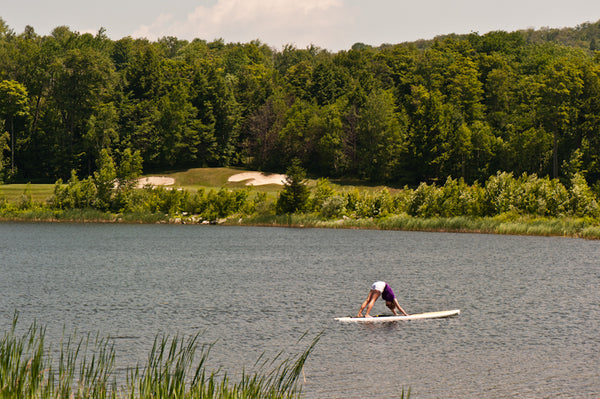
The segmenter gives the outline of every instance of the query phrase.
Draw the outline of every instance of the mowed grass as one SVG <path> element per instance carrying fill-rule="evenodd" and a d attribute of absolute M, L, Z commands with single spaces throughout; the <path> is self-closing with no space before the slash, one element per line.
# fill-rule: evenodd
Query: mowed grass
<path fill-rule="evenodd" d="M 175 180 L 174 187 L 194 192 L 200 189 L 217 190 L 224 188 L 234 190 L 247 188 L 247 181 L 233 182 L 227 180 L 237 174 L 252 171 L 228 167 L 219 167 L 217 168 L 195 168 L 178 171 L 167 171 L 163 173 L 153 173 L 142 176 L 144 177 L 159 176 L 170 177 Z M 54 184 L 0 184 L 0 201 L 5 200 L 12 203 L 17 203 L 22 200 L 24 194 L 30 195 L 33 201 L 44 202 L 52 196 L 54 191 Z M 378 191 L 384 188 L 388 188 L 393 193 L 396 189 L 382 186 L 369 186 L 360 181 L 340 180 L 333 179 L 329 182 L 333 188 L 339 191 L 348 191 L 355 188 L 361 191 Z M 267 193 L 269 198 L 276 198 L 283 186 L 277 184 L 253 185 L 255 191 Z M 307 184 L 311 189 L 315 187 L 317 178 L 307 179 Z M 271 173 L 263 173 L 267 176 Z"/>
<path fill-rule="evenodd" d="M 183 171 L 179 171 L 164 173 L 151 174 L 146 176 L 161 176 L 170 177 L 175 179 L 175 186 L 180 187 L 186 190 L 194 191 L 202 188 L 207 189 L 219 189 L 223 187 L 234 189 L 241 189 L 246 187 L 246 181 L 236 182 L 229 182 L 228 179 L 232 176 L 249 171 L 240 169 L 225 167 L 217 168 L 194 168 Z M 269 192 L 278 192 L 282 186 L 275 184 L 255 186 L 258 191 Z"/>
<path fill-rule="evenodd" d="M 232 168 L 220 167 L 222 168 L 195 168 L 182 171 L 152 174 L 146 176 L 163 176 L 170 177 L 175 179 L 175 185 L 186 189 L 193 190 L 201 188 L 220 188 L 224 186 L 231 187 L 243 187 L 243 183 L 228 182 L 229 177 L 245 171 Z"/>
<path fill-rule="evenodd" d="M 231 176 L 249 171 L 240 169 L 223 167 L 221 168 L 196 168 L 180 171 L 170 171 L 163 173 L 154 173 L 145 175 L 142 177 L 159 176 L 170 177 L 175 179 L 175 187 L 190 191 L 196 191 L 199 189 L 212 189 L 217 190 L 224 187 L 233 190 L 246 188 L 246 181 L 236 182 L 229 182 L 228 180 Z M 53 195 L 54 191 L 54 184 L 0 184 L 0 200 L 5 200 L 11 202 L 19 202 L 26 193 L 36 202 L 45 201 Z M 253 186 L 257 191 L 264 192 L 273 197 L 281 190 L 282 186 L 275 184 Z M 315 180 L 309 180 L 309 186 L 315 186 Z"/>
<path fill-rule="evenodd" d="M 229 178 L 237 174 L 252 171 L 229 167 L 220 167 L 216 168 L 195 168 L 178 171 L 167 171 L 163 173 L 150 173 L 142 177 L 161 176 L 175 178 L 175 187 L 193 192 L 199 189 L 215 190 L 226 188 L 234 190 L 247 188 L 247 181 L 229 182 Z M 25 193 L 31 196 L 33 200 L 38 202 L 48 200 L 54 193 L 54 184 L 0 184 L 0 200 L 5 200 L 11 202 L 19 202 Z M 355 188 L 364 191 L 376 191 L 387 188 L 392 192 L 398 191 L 390 187 L 364 185 L 365 182 L 333 179 L 329 182 L 333 188 L 340 191 L 347 191 Z M 283 186 L 276 184 L 252 186 L 256 191 L 265 193 L 272 198 L 277 196 Z M 317 178 L 307 179 L 307 183 L 310 188 L 315 188 Z M 263 173 L 267 176 L 271 173 Z"/>
<path fill-rule="evenodd" d="M 25 194 L 30 195 L 33 200 L 39 202 L 44 201 L 52 196 L 54 192 L 54 184 L 11 184 L 7 185 L 0 185 L 0 200 L 4 199 L 10 202 L 19 202 Z"/>

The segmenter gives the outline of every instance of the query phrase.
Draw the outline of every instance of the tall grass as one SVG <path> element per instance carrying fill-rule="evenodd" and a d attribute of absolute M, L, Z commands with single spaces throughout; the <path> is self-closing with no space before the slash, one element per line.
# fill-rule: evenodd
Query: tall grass
<path fill-rule="evenodd" d="M 458 216 L 450 217 L 415 217 L 405 213 L 398 215 L 390 215 L 379 218 L 358 218 L 346 217 L 342 219 L 330 220 L 325 220 L 314 214 L 275 215 L 271 214 L 229 219 L 227 224 L 297 227 L 344 228 L 420 231 L 489 233 L 512 235 L 551 236 L 579 237 L 590 239 L 600 239 L 600 227 L 596 219 L 590 218 L 563 217 L 559 218 L 549 217 L 538 217 L 508 212 L 492 217 Z"/>
<path fill-rule="evenodd" d="M 4 333 L 0 341 L 0 399 L 55 399 L 62 398 L 117 399 L 122 398 L 137 399 L 178 398 L 182 399 L 211 398 L 300 398 L 301 394 L 299 379 L 308 356 L 321 336 L 317 336 L 303 353 L 276 363 L 279 356 L 270 361 L 264 361 L 259 370 L 253 373 L 244 373 L 236 383 L 227 375 L 207 370 L 206 362 L 212 345 L 206 344 L 198 345 L 198 335 L 187 339 L 177 336 L 171 339 L 164 336 L 156 338 L 146 364 L 138 365 L 128 373 L 124 386 L 118 387 L 115 371 L 115 350 L 107 339 L 87 337 L 82 339 L 70 336 L 63 339 L 58 352 L 58 359 L 53 359 L 51 349 L 45 344 L 45 329 L 34 323 L 22 336 L 17 333 L 17 315 L 10 330 Z"/>
<path fill-rule="evenodd" d="M 45 329 L 33 323 L 24 335 L 19 336 L 16 331 L 17 319 L 15 315 L 11 330 L 5 333 L 0 341 L 0 398 L 39 399 L 62 398 L 115 398 L 117 393 L 113 375 L 114 365 L 114 350 L 107 340 L 98 339 L 92 340 L 90 336 L 77 340 L 71 336 L 60 344 L 59 360 L 55 363 L 49 354 L 50 350 L 45 344 Z"/>
<path fill-rule="evenodd" d="M 248 225 L 270 226 L 293 227 L 319 227 L 323 224 L 323 220 L 316 215 L 310 214 L 285 214 L 281 215 L 269 214 L 264 214 L 260 215 L 253 215 L 241 218 L 232 218 L 230 223 Z"/>
<path fill-rule="evenodd" d="M 581 237 L 583 238 L 590 239 L 600 239 L 600 226 L 590 226 L 582 229 L 581 233 Z"/>
<path fill-rule="evenodd" d="M 31 221 L 54 221 L 77 222 L 112 222 L 116 220 L 116 215 L 111 213 L 89 208 L 83 209 L 53 209 L 43 206 L 35 206 L 27 209 L 20 209 L 16 207 L 8 207 L 0 208 L 0 220 Z"/>
<path fill-rule="evenodd" d="M 376 220 L 379 229 L 394 230 L 433 231 L 460 232 L 475 232 L 514 235 L 553 236 L 559 236 L 580 237 L 590 239 L 600 239 L 600 228 L 595 220 L 590 218 L 571 218 L 567 217 L 559 218 L 523 216 L 516 214 L 504 214 L 493 217 L 476 217 L 468 216 L 419 218 L 404 214 L 390 216 Z"/>
<path fill-rule="evenodd" d="M 141 223 L 150 224 L 155 223 L 166 222 L 169 220 L 169 216 L 163 213 L 155 212 L 157 213 L 145 212 L 132 212 L 128 213 L 123 213 L 118 216 L 117 220 L 121 222 L 132 223 Z"/>

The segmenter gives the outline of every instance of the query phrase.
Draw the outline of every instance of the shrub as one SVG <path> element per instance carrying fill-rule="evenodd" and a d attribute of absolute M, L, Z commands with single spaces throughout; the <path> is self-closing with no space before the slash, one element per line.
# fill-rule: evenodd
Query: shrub
<path fill-rule="evenodd" d="M 425 183 L 421 183 L 412 193 L 411 199 L 408 211 L 408 214 L 412 216 L 425 217 L 437 216 L 439 214 L 437 202 L 438 191 L 435 185 L 428 185 Z"/>
<path fill-rule="evenodd" d="M 585 216 L 598 217 L 600 214 L 600 210 L 592 190 L 588 185 L 584 177 L 580 174 L 575 174 L 571 181 L 571 187 L 569 191 L 570 197 L 569 207 L 573 215 L 582 217 Z"/>
<path fill-rule="evenodd" d="M 336 218 L 342 216 L 346 211 L 346 202 L 343 196 L 336 195 L 335 196 L 329 197 L 324 201 L 321 207 L 320 212 L 321 216 L 325 218 Z"/>
<path fill-rule="evenodd" d="M 321 178 L 317 180 L 316 187 L 314 191 L 313 195 L 310 200 L 310 207 L 312 211 L 319 212 L 323 206 L 324 202 L 328 200 L 331 197 L 335 195 L 335 192 L 329 183 L 329 180 L 325 178 Z"/>
<path fill-rule="evenodd" d="M 494 215 L 509 211 L 515 208 L 514 205 L 515 201 L 514 201 L 516 185 L 516 181 L 514 178 L 512 173 L 499 172 L 494 176 L 490 177 L 486 183 L 484 190 L 485 190 L 484 199 L 484 211 L 486 215 Z"/>
<path fill-rule="evenodd" d="M 50 201 L 51 207 L 59 209 L 92 208 L 95 202 L 96 196 L 96 188 L 91 177 L 80 181 L 78 178 L 75 170 L 72 170 L 70 179 L 65 187 L 61 179 L 56 182 L 54 190 L 54 194 Z"/>

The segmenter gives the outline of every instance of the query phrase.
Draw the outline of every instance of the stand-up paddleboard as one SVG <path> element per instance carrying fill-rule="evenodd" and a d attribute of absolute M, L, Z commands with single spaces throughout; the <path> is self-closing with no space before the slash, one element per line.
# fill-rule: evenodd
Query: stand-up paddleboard
<path fill-rule="evenodd" d="M 417 314 L 413 314 L 406 316 L 384 315 L 380 315 L 368 318 L 360 317 L 341 317 L 334 319 L 342 322 L 373 323 L 389 322 L 424 319 L 445 318 L 454 316 L 458 316 L 460 312 L 459 308 L 454 310 L 432 312 Z"/>

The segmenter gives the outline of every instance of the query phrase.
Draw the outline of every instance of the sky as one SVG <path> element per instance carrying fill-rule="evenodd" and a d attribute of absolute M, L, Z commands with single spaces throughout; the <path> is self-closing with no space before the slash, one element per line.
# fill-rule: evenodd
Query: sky
<path fill-rule="evenodd" d="M 248 42 L 256 39 L 278 50 L 289 44 L 303 49 L 310 45 L 336 52 L 349 49 L 358 42 L 376 46 L 385 43 L 402 43 L 453 33 L 463 34 L 474 32 L 481 34 L 498 30 L 511 31 L 527 29 L 574 27 L 583 23 L 600 21 L 600 0 L 168 0 L 17 0 L 0 0 L 0 17 L 16 34 L 24 32 L 24 27 L 30 24 L 39 35 L 48 35 L 57 26 L 68 26 L 71 30 L 83 33 L 96 33 L 102 27 L 113 41 L 128 36 L 136 38 L 143 37 L 153 40 L 167 36 L 190 40 L 198 38 L 210 41 L 221 38 L 226 42 Z"/>

